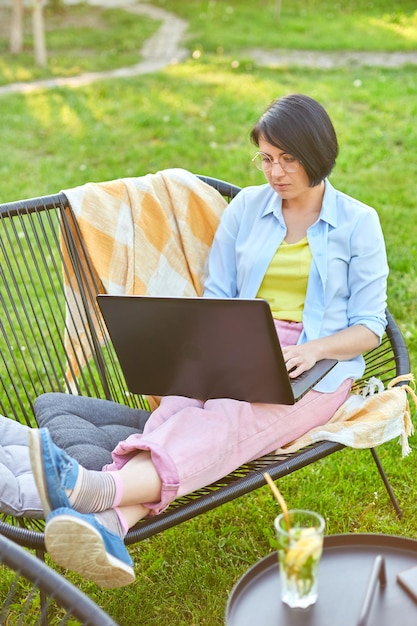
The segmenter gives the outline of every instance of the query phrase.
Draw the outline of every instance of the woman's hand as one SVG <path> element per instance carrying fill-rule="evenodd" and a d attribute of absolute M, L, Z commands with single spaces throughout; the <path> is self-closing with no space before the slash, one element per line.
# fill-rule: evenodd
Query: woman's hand
<path fill-rule="evenodd" d="M 287 346 L 282 348 L 283 354 L 287 369 L 290 378 L 295 378 L 304 372 L 312 368 L 319 359 L 323 358 L 315 351 L 314 346 L 315 340 L 304 344 Z"/>
<path fill-rule="evenodd" d="M 316 362 L 325 358 L 336 359 L 340 361 L 353 358 L 376 347 L 379 343 L 379 337 L 369 329 L 362 325 L 355 325 L 341 331 L 330 336 L 310 341 L 304 344 L 287 346 L 282 349 L 287 368 L 290 378 L 295 378 L 315 365 Z"/>

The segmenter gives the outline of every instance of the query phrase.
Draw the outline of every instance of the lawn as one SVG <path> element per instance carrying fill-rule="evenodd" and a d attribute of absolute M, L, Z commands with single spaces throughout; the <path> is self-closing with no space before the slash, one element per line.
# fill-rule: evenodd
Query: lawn
<path fill-rule="evenodd" d="M 251 167 L 250 158 L 254 150 L 247 137 L 252 124 L 272 98 L 291 92 L 304 92 L 318 99 L 329 110 L 340 139 L 340 155 L 331 179 L 336 187 L 374 206 L 379 212 L 386 239 L 390 268 L 389 305 L 407 340 L 414 373 L 417 355 L 416 305 L 417 299 L 417 227 L 415 217 L 417 73 L 414 67 L 386 69 L 367 67 L 349 67 L 341 70 L 299 69 L 292 68 L 270 69 L 257 66 L 245 52 L 253 46 L 315 48 L 321 40 L 324 48 L 406 50 L 416 46 L 416 11 L 414 2 L 396 2 L 394 13 L 391 1 L 341 2 L 337 12 L 333 2 L 314 0 L 283 2 L 281 21 L 274 23 L 274 3 L 266 0 L 217 2 L 158 0 L 154 3 L 190 20 L 188 47 L 201 53 L 159 72 L 128 79 L 101 81 L 75 89 L 66 88 L 0 96 L 1 136 L 4 149 L 0 167 L 0 202 L 49 193 L 84 183 L 138 175 L 170 167 L 182 167 L 244 185 L 261 182 L 261 175 Z M 69 578 L 88 593 L 123 626 L 222 625 L 227 598 L 234 583 L 251 564 L 274 549 L 273 518 L 279 511 L 267 487 L 129 549 L 136 564 L 137 583 L 117 591 L 103 591 L 71 574 Z M 368 451 L 346 450 L 281 480 L 279 486 L 290 506 L 311 507 L 325 515 L 328 533 L 353 532 L 376 532 L 417 538 L 414 491 L 415 452 L 402 460 L 398 442 L 393 441 L 379 449 L 382 461 L 404 510 L 403 520 L 397 520 Z M 19 61 L 1 58 L 13 81 Z M 89 70 L 99 63 L 100 45 L 94 42 L 97 55 L 89 55 Z M 73 73 L 74 60 L 64 64 Z M 119 17 L 116 30 L 124 28 Z"/>
<path fill-rule="evenodd" d="M 277 0 L 208 0 L 204 2 L 197 0 L 155 0 L 154 4 L 171 11 L 190 21 L 189 46 L 209 53 L 228 54 L 259 46 L 265 49 L 284 48 L 308 50 L 415 50 L 417 38 L 417 12 L 414 0 L 402 0 L 394 4 L 386 0 L 365 1 L 361 0 L 282 0 L 279 18 L 276 12 Z"/>

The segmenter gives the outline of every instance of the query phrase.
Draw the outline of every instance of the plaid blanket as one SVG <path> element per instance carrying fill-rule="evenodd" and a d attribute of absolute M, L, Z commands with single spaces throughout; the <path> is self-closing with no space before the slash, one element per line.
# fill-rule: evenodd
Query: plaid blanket
<path fill-rule="evenodd" d="M 370 378 L 367 384 L 360 394 L 352 393 L 345 402 L 325 425 L 314 428 L 304 435 L 276 451 L 279 454 L 290 453 L 317 442 L 327 440 L 340 443 L 344 445 L 356 448 L 372 448 L 398 437 L 401 445 L 402 455 L 408 455 L 411 451 L 407 438 L 414 433 L 407 393 L 411 396 L 417 408 L 417 398 L 413 389 L 407 384 L 397 385 L 409 381 L 414 381 L 413 374 L 403 375 L 392 380 L 385 390 L 383 383 L 375 377 Z"/>
<path fill-rule="evenodd" d="M 207 255 L 221 215 L 227 203 L 220 193 L 188 171 L 174 168 L 141 177 L 121 179 L 102 183 L 88 183 L 82 186 L 64 191 L 72 210 L 72 215 L 77 223 L 73 225 L 79 232 L 93 271 L 94 280 L 84 279 L 90 309 L 97 315 L 95 299 L 97 288 L 103 293 L 116 294 L 197 296 L 201 295 L 206 274 Z M 86 316 L 85 307 L 82 303 L 77 281 L 74 274 L 64 276 L 67 301 L 66 340 L 67 353 L 75 355 L 69 364 L 68 377 L 70 381 L 77 377 L 91 354 L 84 330 Z M 100 337 L 100 320 L 98 315 L 96 325 Z M 64 244 L 64 255 L 69 254 Z"/>

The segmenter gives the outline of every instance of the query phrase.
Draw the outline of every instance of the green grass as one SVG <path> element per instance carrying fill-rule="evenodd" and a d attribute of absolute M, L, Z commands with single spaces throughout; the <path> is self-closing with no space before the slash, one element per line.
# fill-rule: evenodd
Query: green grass
<path fill-rule="evenodd" d="M 280 19 L 276 14 L 274 0 L 172 0 L 154 0 L 153 4 L 178 15 L 188 22 L 189 26 L 185 43 L 191 53 L 250 58 L 249 49 L 259 47 L 269 50 L 279 48 L 328 51 L 335 50 L 378 51 L 415 51 L 417 43 L 417 11 L 414 0 L 403 0 L 394 4 L 389 0 L 375 0 L 369 3 L 358 0 L 301 0 L 283 1 Z M 4 25 L 0 30 L 0 85 L 18 81 L 25 82 L 35 79 L 64 76 L 71 76 L 90 71 L 101 71 L 137 64 L 141 59 L 140 52 L 144 41 L 156 30 L 158 23 L 144 16 L 120 10 L 90 7 L 86 4 L 59 6 L 59 10 L 48 7 L 45 11 L 46 42 L 48 53 L 48 68 L 40 68 L 34 63 L 30 11 L 25 12 L 24 52 L 18 56 L 9 54 L 9 30 L 7 26 L 10 15 L 9 7 L 0 7 L 0 20 Z"/>
<path fill-rule="evenodd" d="M 283 0 L 280 18 L 276 17 L 275 0 L 209 0 L 205 2 L 193 0 L 155 0 L 154 4 L 176 13 L 191 22 L 189 45 L 209 53 L 218 52 L 228 54 L 247 48 L 262 47 L 266 49 L 285 48 L 323 50 L 415 50 L 417 39 L 417 13 L 415 1 L 409 0 L 393 3 L 386 0 L 365 1 L 361 0 L 343 0 L 336 2 L 332 0 Z"/>
<path fill-rule="evenodd" d="M 374 206 L 379 212 L 386 239 L 391 272 L 389 280 L 389 305 L 406 337 L 415 373 L 417 352 L 416 306 L 417 298 L 417 227 L 415 217 L 417 74 L 415 69 L 350 68 L 339 70 L 266 69 L 255 66 L 246 55 L 238 56 L 238 50 L 256 45 L 275 47 L 271 17 L 274 3 L 265 1 L 217 2 L 183 0 L 179 2 L 154 2 L 191 20 L 189 49 L 202 48 L 206 53 L 160 72 L 123 80 L 103 81 L 76 89 L 60 89 L 0 97 L 1 134 L 4 156 L 0 163 L 0 202 L 49 193 L 84 183 L 145 174 L 160 169 L 179 166 L 244 185 L 261 182 L 261 175 L 250 167 L 249 129 L 270 99 L 296 90 L 320 99 L 333 118 L 340 141 L 340 156 L 330 180 L 339 188 Z M 104 591 L 72 574 L 67 576 L 90 595 L 122 625 L 179 626 L 222 624 L 227 598 L 234 583 L 251 564 L 274 549 L 273 519 L 278 510 L 267 487 L 131 548 L 138 578 L 134 585 L 117 591 Z M 417 538 L 414 484 L 415 453 L 403 459 L 397 441 L 380 447 L 381 458 L 405 513 L 402 520 L 397 520 L 368 451 L 346 450 L 281 480 L 279 486 L 290 505 L 315 508 L 326 517 L 328 533 L 353 532 L 376 532 Z M 409 24 L 410 36 L 398 36 L 394 30 L 367 27 L 393 12 L 392 3 L 375 1 L 371 10 L 366 2 L 348 3 L 325 24 L 323 6 L 330 10 L 334 2 L 283 2 L 281 27 L 292 18 L 283 46 L 313 48 L 316 44 L 315 25 L 322 21 L 321 33 L 332 31 L 332 46 L 348 47 L 348 33 L 338 39 L 348 23 L 370 28 L 366 47 L 378 49 L 376 33 L 383 29 L 386 49 L 406 49 L 410 45 L 415 9 L 412 2 L 396 3 L 397 22 Z M 224 19 L 206 19 L 208 11 L 224 12 Z M 364 37 L 351 38 L 352 49 L 363 46 Z M 298 37 L 307 22 L 301 10 L 309 11 L 309 28 Z M 233 18 L 227 21 L 227 7 L 234 7 Z M 241 38 L 249 22 L 252 28 L 247 38 Z M 416 435 L 410 441 L 416 448 Z"/>

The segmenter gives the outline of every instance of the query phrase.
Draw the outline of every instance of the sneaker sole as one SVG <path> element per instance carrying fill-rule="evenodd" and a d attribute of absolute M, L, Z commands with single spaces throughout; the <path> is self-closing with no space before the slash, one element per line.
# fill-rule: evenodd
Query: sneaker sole
<path fill-rule="evenodd" d="M 80 518 L 63 514 L 49 520 L 45 529 L 45 544 L 48 552 L 56 564 L 76 572 L 104 588 L 115 588 L 125 586 L 132 583 L 136 578 L 132 567 L 106 552 L 101 535 L 94 527 Z"/>
<path fill-rule="evenodd" d="M 35 429 L 30 429 L 28 435 L 28 440 L 30 459 L 33 473 L 38 492 L 44 512 L 45 519 L 52 510 L 52 507 L 48 497 L 44 469 L 41 438 L 39 430 Z"/>

